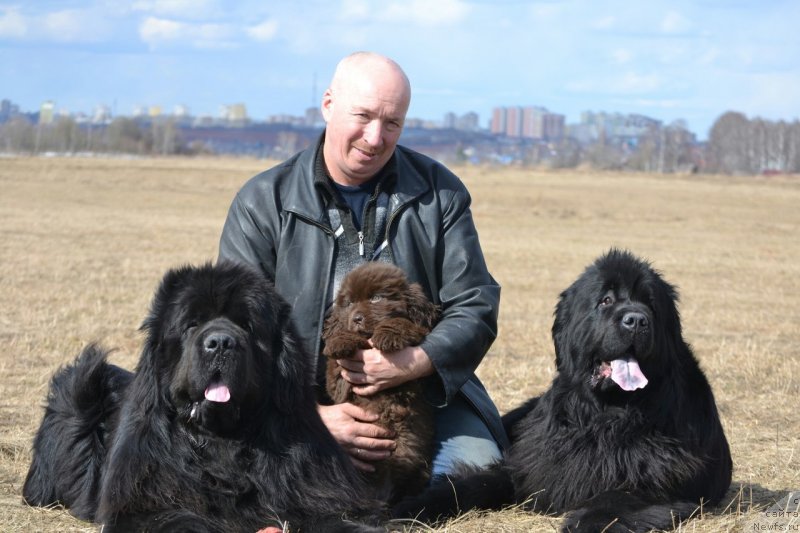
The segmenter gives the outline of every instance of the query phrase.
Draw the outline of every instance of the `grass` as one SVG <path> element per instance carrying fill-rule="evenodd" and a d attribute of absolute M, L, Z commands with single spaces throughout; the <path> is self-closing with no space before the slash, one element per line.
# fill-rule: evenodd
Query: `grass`
<path fill-rule="evenodd" d="M 534 171 L 515 169 L 459 168 L 459 172 L 473 195 L 473 212 L 490 269 L 503 288 L 499 336 L 478 372 L 503 413 L 547 388 L 554 372 L 550 326 L 557 295 L 597 256 L 612 246 L 627 248 L 651 261 L 680 291 L 684 331 L 714 389 L 734 461 L 733 484 L 721 507 L 703 510 L 699 518 L 680 525 L 680 531 L 741 531 L 763 516 L 762 510 L 800 486 L 800 418 L 798 412 L 800 349 L 800 177 L 725 177 Z M 158 281 L 169 266 L 215 260 L 220 229 L 232 197 L 245 180 L 269 164 L 251 159 L 156 159 L 0 158 L 0 342 L 0 528 L 4 531 L 93 531 L 93 526 L 75 519 L 62 510 L 32 509 L 21 503 L 21 488 L 30 458 L 30 444 L 41 417 L 48 379 L 58 366 L 72 359 L 86 342 L 97 339 L 116 349 L 111 361 L 132 369 L 142 340 L 137 330 Z M 510 510 L 499 513 L 469 513 L 432 531 L 452 532 L 556 530 L 561 520 Z"/>

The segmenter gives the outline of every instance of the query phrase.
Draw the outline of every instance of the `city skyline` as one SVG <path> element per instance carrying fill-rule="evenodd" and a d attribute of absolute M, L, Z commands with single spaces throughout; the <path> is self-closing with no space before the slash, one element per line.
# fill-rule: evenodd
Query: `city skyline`
<path fill-rule="evenodd" d="M 278 114 L 302 115 L 307 108 L 316 107 L 339 58 L 354 50 L 369 49 L 391 56 L 403 66 L 412 82 L 413 94 L 409 117 L 440 121 L 448 111 L 460 115 L 475 111 L 485 129 L 495 107 L 540 106 L 566 116 L 566 123 L 577 123 L 583 111 L 646 115 L 667 124 L 682 119 L 702 140 L 717 117 L 730 110 L 771 120 L 796 120 L 800 113 L 800 34 L 794 26 L 800 18 L 800 3 L 784 0 L 722 2 L 656 1 L 637 6 L 622 2 L 496 0 L 387 1 L 357 0 L 260 3 L 247 0 L 230 5 L 216 0 L 139 0 L 115 5 L 101 0 L 42 1 L 25 5 L 0 2 L 0 95 L 33 112 L 49 99 L 62 111 L 91 113 L 96 106 L 107 105 L 115 115 L 131 115 L 137 106 L 160 106 L 166 114 L 182 104 L 194 115 L 216 116 L 221 105 L 245 103 L 249 116 L 257 121 Z"/>

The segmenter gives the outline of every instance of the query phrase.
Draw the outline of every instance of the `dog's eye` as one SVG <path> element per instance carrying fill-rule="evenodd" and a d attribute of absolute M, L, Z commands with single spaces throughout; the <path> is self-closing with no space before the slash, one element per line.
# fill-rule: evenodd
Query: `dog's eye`
<path fill-rule="evenodd" d="M 376 303 L 382 300 L 383 297 L 379 294 L 375 294 L 370 298 L 370 302 L 372 303 Z"/>
<path fill-rule="evenodd" d="M 608 306 L 614 303 L 614 302 L 613 298 L 609 295 L 605 295 L 600 301 L 599 300 L 598 307 L 603 307 Z"/>

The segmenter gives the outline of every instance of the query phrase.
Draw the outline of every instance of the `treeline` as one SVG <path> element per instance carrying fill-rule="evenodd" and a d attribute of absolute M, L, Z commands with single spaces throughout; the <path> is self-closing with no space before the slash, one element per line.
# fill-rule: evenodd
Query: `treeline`
<path fill-rule="evenodd" d="M 531 143 L 515 148 L 510 158 L 524 165 L 569 168 L 584 166 L 601 170 L 624 170 L 665 173 L 682 173 L 701 172 L 729 174 L 800 173 L 800 122 L 769 121 L 759 118 L 749 119 L 739 112 L 726 112 L 714 122 L 707 143 L 699 143 L 681 120 L 659 128 L 653 128 L 635 138 L 608 138 L 601 134 L 595 143 L 584 145 L 569 137 L 557 143 Z M 0 153 L 123 153 L 141 155 L 164 155 L 210 153 L 210 148 L 201 141 L 184 142 L 180 126 L 170 119 L 145 122 L 121 116 L 104 126 L 78 124 L 72 117 L 58 117 L 51 125 L 33 124 L 24 118 L 18 117 L 0 125 Z M 480 149 L 487 159 L 500 145 L 496 142 Z M 466 154 L 456 153 L 455 160 L 468 161 Z"/>
<path fill-rule="evenodd" d="M 557 168 L 572 168 L 583 165 L 602 170 L 625 170 L 666 173 L 700 172 L 726 174 L 800 173 L 800 122 L 770 121 L 759 118 L 749 119 L 739 112 L 726 112 L 713 123 L 707 143 L 697 143 L 682 121 L 641 134 L 632 144 L 629 139 L 607 139 L 601 135 L 598 141 L 590 145 L 582 146 L 568 138 L 557 145 L 554 156 L 549 160 L 536 153 L 528 160 L 533 164 L 545 162 Z"/>
<path fill-rule="evenodd" d="M 739 112 L 727 112 L 718 118 L 713 125 L 709 135 L 709 140 L 706 148 L 707 160 L 706 171 L 725 174 L 742 173 L 750 174 L 768 172 L 777 172 L 800 173 L 800 120 L 789 123 L 783 121 L 773 122 L 757 118 L 750 120 Z"/>
<path fill-rule="evenodd" d="M 183 142 L 180 130 L 174 120 L 169 119 L 145 123 L 126 117 L 117 117 L 108 125 L 80 125 L 72 117 L 57 117 L 52 124 L 33 124 L 24 118 L 16 117 L 0 126 L 0 152 L 13 153 L 30 153 L 35 154 L 52 152 L 61 153 L 120 153 L 140 155 L 160 155 L 193 154 L 204 151 L 203 145 L 187 145 Z"/>

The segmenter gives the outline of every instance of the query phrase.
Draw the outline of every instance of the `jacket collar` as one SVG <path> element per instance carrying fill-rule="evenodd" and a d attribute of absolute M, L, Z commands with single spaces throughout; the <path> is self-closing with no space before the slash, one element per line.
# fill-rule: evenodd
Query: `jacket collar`
<path fill-rule="evenodd" d="M 299 154 L 294 161 L 294 168 L 284 190 L 284 210 L 292 212 L 319 225 L 328 226 L 326 211 L 326 199 L 319 189 L 320 183 L 317 170 L 325 167 L 317 160 L 321 155 L 321 148 L 325 135 L 324 131 L 317 142 Z M 422 174 L 420 167 L 428 166 L 421 160 L 422 156 L 407 148 L 398 145 L 389 164 L 394 164 L 396 176 L 391 194 L 390 209 L 393 211 L 427 192 L 431 187 L 431 178 Z"/>

